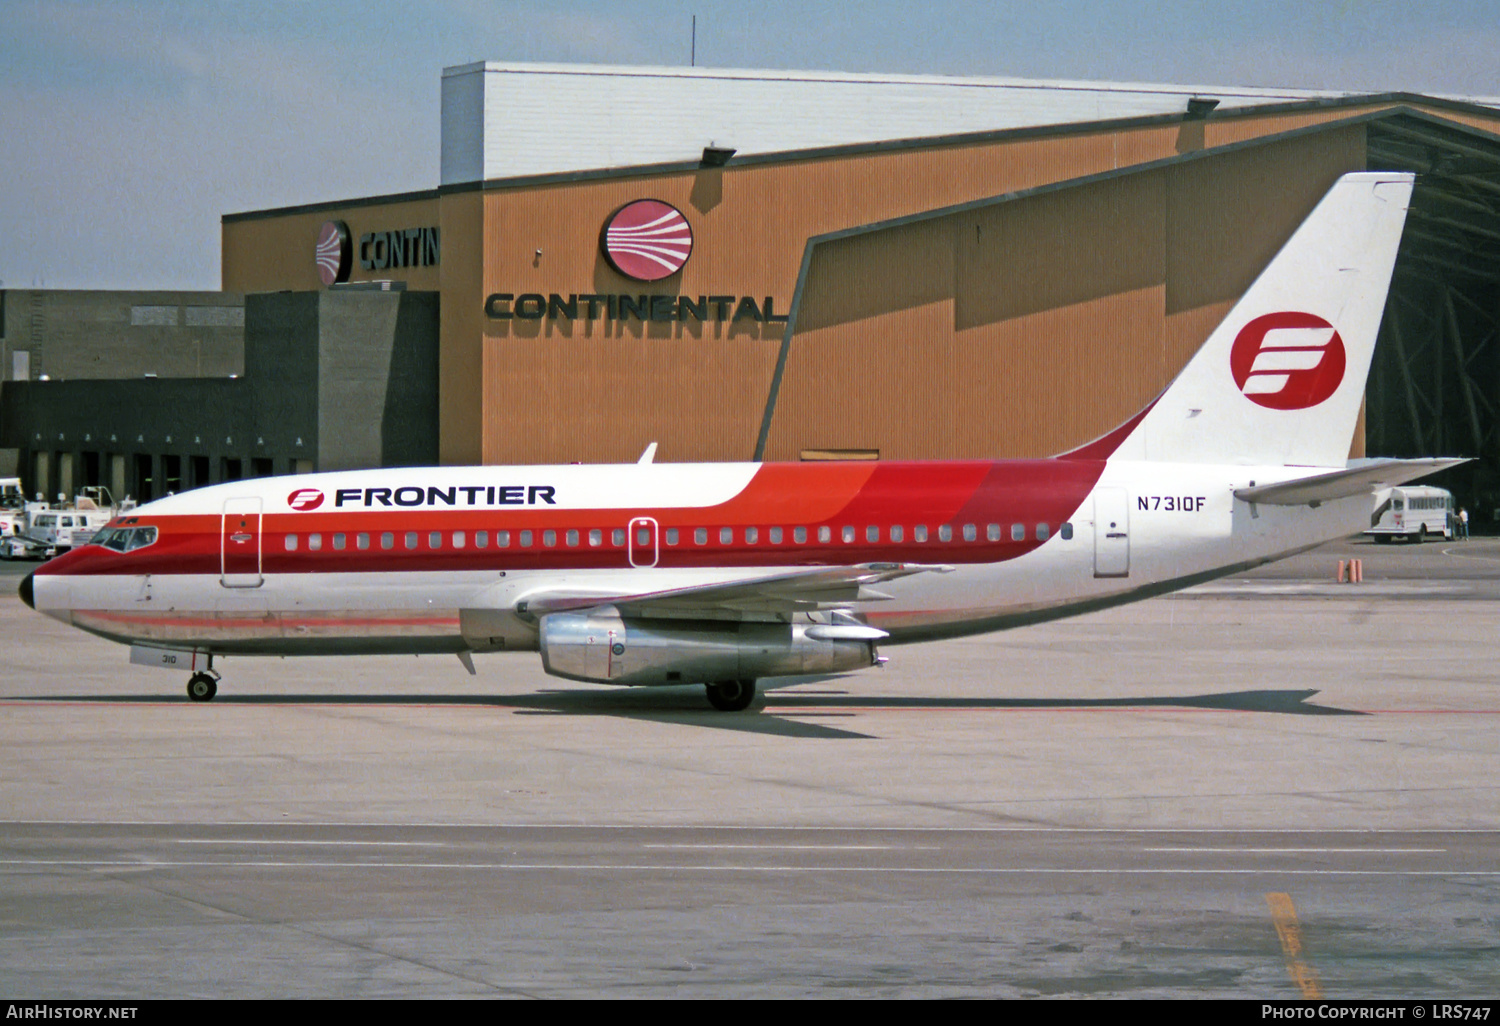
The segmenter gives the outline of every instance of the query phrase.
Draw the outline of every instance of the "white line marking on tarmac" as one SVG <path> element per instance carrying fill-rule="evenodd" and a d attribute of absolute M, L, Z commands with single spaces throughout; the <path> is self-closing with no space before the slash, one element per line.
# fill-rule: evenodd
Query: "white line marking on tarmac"
<path fill-rule="evenodd" d="M 1411 836 L 1500 834 L 1496 827 L 1464 828 L 1335 827 L 1312 829 L 1289 829 L 1285 827 L 1251 827 L 1234 829 L 1187 827 L 904 826 L 821 825 L 781 827 L 746 824 L 689 823 L 660 826 L 642 823 L 542 824 L 521 822 L 477 823 L 436 821 L 402 824 L 402 829 L 435 829 L 477 831 L 576 832 L 585 830 L 682 832 L 692 830 L 724 832 L 809 833 L 843 832 L 884 834 L 935 833 L 941 834 L 1198 835 L 1269 835 L 1292 836 L 1319 835 Z M 92 820 L 0 819 L 0 827 L 47 826 L 93 827 L 222 828 L 227 824 L 206 822 L 176 823 L 159 820 Z M 232 824 L 235 828 L 256 827 L 343 829 L 388 829 L 391 824 L 374 822 L 335 823 L 320 821 L 289 823 L 282 821 L 246 820 Z M 1426 788 L 1414 790 L 1451 790 L 1455 788 Z"/>
<path fill-rule="evenodd" d="M 177 844 L 231 845 L 304 845 L 349 846 L 414 847 L 448 847 L 447 842 L 338 840 L 242 839 L 173 839 Z"/>
<path fill-rule="evenodd" d="M 1286 854 L 1319 853 L 1384 854 L 1426 853 L 1445 853 L 1449 850 L 1445 848 L 1280 848 L 1248 847 L 1217 847 L 1213 848 L 1193 847 L 1148 847 L 1140 850 L 1147 852 L 1168 853 L 1209 853 Z"/>
<path fill-rule="evenodd" d="M 132 869 L 178 868 L 281 869 L 355 869 L 613 872 L 707 873 L 746 872 L 799 874 L 820 873 L 884 873 L 896 875 L 1162 875 L 1260 875 L 1391 877 L 1500 877 L 1500 870 L 1367 870 L 1276 868 L 1171 868 L 951 867 L 807 866 L 631 864 L 588 864 L 361 862 L 211 861 L 49 860 L 0 860 L 0 866 Z"/>
<path fill-rule="evenodd" d="M 649 849 L 716 850 L 799 850 L 828 851 L 873 851 L 896 850 L 941 850 L 938 846 L 859 845 L 770 844 L 644 844 L 642 848 Z"/>

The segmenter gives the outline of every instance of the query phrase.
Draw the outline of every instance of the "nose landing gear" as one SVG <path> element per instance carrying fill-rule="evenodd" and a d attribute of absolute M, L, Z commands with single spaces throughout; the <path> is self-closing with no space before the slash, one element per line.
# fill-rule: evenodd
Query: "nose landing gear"
<path fill-rule="evenodd" d="M 217 682 L 219 678 L 219 674 L 211 670 L 206 672 L 202 671 L 195 673 L 191 676 L 187 685 L 187 695 L 193 702 L 207 702 L 212 700 L 217 692 Z"/>

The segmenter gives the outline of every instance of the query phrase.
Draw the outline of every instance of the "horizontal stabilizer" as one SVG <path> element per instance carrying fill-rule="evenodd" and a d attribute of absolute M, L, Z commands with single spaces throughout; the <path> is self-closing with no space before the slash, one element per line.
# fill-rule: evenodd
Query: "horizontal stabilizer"
<path fill-rule="evenodd" d="M 1251 503 L 1285 506 L 1311 505 L 1373 492 L 1381 488 L 1400 485 L 1467 462 L 1464 458 L 1399 460 L 1363 460 L 1343 470 L 1285 482 L 1237 489 L 1234 494 L 1238 498 Z"/>

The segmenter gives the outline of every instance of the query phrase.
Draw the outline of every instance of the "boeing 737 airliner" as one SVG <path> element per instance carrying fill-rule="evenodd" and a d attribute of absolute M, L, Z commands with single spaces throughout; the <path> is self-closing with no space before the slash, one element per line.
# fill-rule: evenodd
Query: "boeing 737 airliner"
<path fill-rule="evenodd" d="M 575 680 L 626 685 L 704 684 L 715 708 L 738 711 L 752 703 L 757 677 L 856 670 L 882 661 L 876 646 L 1005 629 L 1157 595 L 1289 555 L 1366 527 L 1371 493 L 1461 461 L 1423 460 L 1346 462 L 1414 180 L 1408 174 L 1360 173 L 1340 178 L 1171 385 L 1142 412 L 1101 439 L 1055 458 L 1010 461 L 672 465 L 666 464 L 389 469 L 238 481 L 164 498 L 119 517 L 90 544 L 50 561 L 24 580 L 20 595 L 43 614 L 132 647 L 131 660 L 192 671 L 188 695 L 206 701 L 217 692 L 214 656 L 455 653 L 472 674 L 474 651 L 538 650 L 547 673 Z"/>

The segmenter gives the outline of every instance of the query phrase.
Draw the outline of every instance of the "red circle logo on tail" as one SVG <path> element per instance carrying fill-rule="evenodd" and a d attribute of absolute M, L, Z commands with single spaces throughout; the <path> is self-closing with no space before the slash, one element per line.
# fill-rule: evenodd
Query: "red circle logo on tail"
<path fill-rule="evenodd" d="M 635 280 L 651 282 L 661 280 L 681 270 L 690 256 L 693 245 L 692 229 L 684 215 L 673 206 L 658 200 L 644 199 L 624 205 L 607 219 L 601 233 L 601 248 L 610 265 L 620 273 Z"/>
<path fill-rule="evenodd" d="M 1257 405 L 1276 410 L 1299 410 L 1316 406 L 1331 397 L 1343 381 L 1346 365 L 1345 347 L 1337 330 L 1325 318 L 1305 312 L 1278 312 L 1257 317 L 1240 330 L 1231 348 L 1230 361 L 1232 375 L 1242 393 Z"/>
<path fill-rule="evenodd" d="M 287 498 L 288 505 L 294 510 L 301 511 L 308 511 L 313 510 L 321 506 L 324 500 L 324 495 L 321 491 L 311 488 L 304 488 L 293 491 Z"/>

